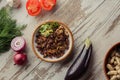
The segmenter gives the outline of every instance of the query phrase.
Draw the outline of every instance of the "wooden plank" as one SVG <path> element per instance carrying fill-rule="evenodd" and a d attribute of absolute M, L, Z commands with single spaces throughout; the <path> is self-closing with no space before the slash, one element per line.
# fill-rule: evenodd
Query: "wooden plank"
<path fill-rule="evenodd" d="M 47 14 L 44 16 L 45 15 L 39 17 L 42 17 L 44 19 L 50 18 L 48 20 L 52 19 L 51 18 L 55 20 L 59 20 L 66 23 L 70 25 L 69 22 L 72 21 L 70 20 L 77 21 L 79 18 L 80 20 L 82 16 L 79 16 L 82 15 L 83 15 L 83 13 L 81 9 L 79 8 L 81 8 L 81 5 L 79 5 L 80 3 L 80 1 L 78 1 L 79 3 L 75 2 L 77 3 L 75 3 L 71 1 L 73 0 L 69 1 L 70 5 L 68 5 L 68 1 L 67 0 L 65 4 L 64 2 L 64 5 L 59 7 L 61 9 L 59 9 L 52 14 Z M 15 75 L 10 79 L 16 79 L 14 80 L 18 79 L 21 79 L 25 77 L 26 77 L 27 74 L 25 72 L 18 74 L 20 76 Z M 70 9 L 73 7 L 77 8 L 74 10 L 76 11 L 72 12 L 74 11 Z M 70 14 L 67 16 L 64 15 L 68 13 L 69 10 L 71 14 Z M 75 17 L 75 18 L 70 19 L 72 18 L 70 17 L 74 14 Z M 67 8 L 66 11 L 64 10 L 65 6 Z M 28 68 L 29 72 L 30 71 L 33 70 Z M 59 2 L 57 3 L 62 3 L 63 4 L 63 1 Z M 76 10 L 78 8 L 81 10 L 78 10 L 80 11 Z M 99 4 L 102 2 L 99 2 L 98 5 L 99 7 Z M 93 8 L 91 11 L 94 10 Z M 75 15 L 74 12 L 76 12 L 76 13 Z M 62 17 L 63 15 L 64 19 Z M 72 20 L 74 19 L 76 19 L 76 20 Z M 73 3 L 75 4 L 70 4 Z M 79 6 L 75 6 L 76 5 L 77 5 Z M 77 15 L 78 13 L 79 15 Z"/>
<path fill-rule="evenodd" d="M 92 33 L 96 30 L 96 26 L 97 24 L 97 27 L 100 27 L 101 25 L 101 28 L 104 27 L 103 24 L 100 24 L 101 21 L 106 20 L 107 15 L 103 16 L 106 17 L 102 19 L 104 20 L 101 20 L 102 18 L 100 20 L 96 21 L 96 23 L 95 23 L 96 25 L 93 25 L 93 27 L 89 30 L 88 30 L 85 32 L 89 35 L 91 35 L 87 33 L 87 31 L 91 31 L 89 32 Z M 93 18 L 97 18 L 100 16 L 97 16 L 93 17 L 95 14 L 99 13 L 101 17 L 103 15 L 105 14 L 101 13 L 101 10 L 105 8 L 107 6 L 105 5 L 109 3 L 107 0 L 103 5 L 102 4 L 100 8 L 97 8 L 99 9 L 92 14 L 94 15 L 91 15 Z M 95 71 L 96 72 L 92 75 L 96 75 L 94 74 L 98 73 L 99 70 L 100 73 L 104 73 L 102 72 L 104 71 L 101 72 L 102 68 L 101 69 L 102 63 L 102 62 L 96 59 L 95 58 L 96 62 L 96 63 L 97 64 L 93 63 L 95 64 L 93 68 L 96 68 Z M 54 74 L 54 76 L 52 76 L 52 79 L 50 79 L 51 80 L 57 79 L 55 78 L 57 77 L 61 80 L 63 80 L 64 76 L 62 79 L 59 78 L 63 77 L 59 75 L 62 74 L 66 71 L 65 70 L 61 70 L 61 73 L 60 74 L 56 73 L 58 74 Z M 114 1 L 110 3 L 111 7 L 109 7 L 112 8 L 114 5 L 115 7 L 117 2 L 118 3 L 116 0 L 115 2 Z M 94 24 L 95 20 L 92 20 L 92 21 L 88 23 L 88 24 L 89 26 L 85 26 L 83 27 L 88 27 L 84 29 L 90 28 L 89 27 L 93 22 Z M 55 72 L 54 71 L 55 66 L 54 68 L 50 69 L 51 73 L 48 72 L 46 73 L 51 74 Z M 109 11 L 107 11 L 105 10 L 108 15 L 110 12 L 114 12 L 114 9 L 111 10 L 111 9 Z M 48 75 L 47 78 L 44 79 L 47 80 L 48 79 L 49 80 L 49 76 L 50 78 L 50 75 Z M 98 67 L 95 66 L 98 65 L 99 62 L 100 66 L 99 64 L 100 67 L 96 66 Z M 91 69 L 90 71 L 88 74 L 92 74 L 90 73 L 91 71 L 92 73 Z M 118 16 L 112 16 L 116 18 Z M 83 77 L 83 80 L 86 80 L 88 78 L 84 79 Z M 78 36 L 80 31 L 75 34 L 79 33 L 78 34 Z M 103 54 L 100 56 L 103 57 Z M 79 38 L 81 39 L 81 35 Z M 101 80 L 102 76 L 101 78 L 98 78 Z M 36 78 L 35 76 L 33 79 Z M 111 16 L 110 14 L 109 18 Z M 89 20 L 91 18 L 90 16 Z M 98 32 L 97 36 L 99 34 Z M 83 41 L 85 39 L 84 37 Z M 99 54 L 101 52 L 100 50 Z M 102 74 L 100 75 L 104 76 Z M 105 77 L 102 78 L 105 79 Z M 90 79 L 92 80 L 94 78 Z M 116 4 L 112 4 L 114 3 L 115 3 Z M 92 31 L 90 30 L 93 29 Z M 85 30 L 80 30 L 83 31 Z M 97 45 L 99 46 L 98 43 Z M 39 73 L 38 75 L 40 76 Z M 29 75 L 28 78 L 30 77 Z M 97 76 L 96 77 L 98 80 Z M 91 23 L 90 25 L 89 23 L 90 23 Z M 101 57 L 100 59 L 102 59 Z M 107 19 L 108 21 L 108 18 Z M 101 40 L 101 37 L 100 38 Z M 85 76 L 86 78 L 86 75 Z"/>
<path fill-rule="evenodd" d="M 11 49 L 10 51 L 3 54 L 1 54 L 0 59 L 1 63 L 0 68 L 0 80 L 50 80 L 64 80 L 64 77 L 68 68 L 74 60 L 75 58 L 79 53 L 82 47 L 84 39 L 88 36 L 89 36 L 92 41 L 94 46 L 92 47 L 94 48 L 91 63 L 89 67 L 90 68 L 87 72 L 83 77 L 82 80 L 105 80 L 102 67 L 103 66 L 103 62 L 106 51 L 115 43 L 120 41 L 119 37 L 116 38 L 116 36 L 119 36 L 120 26 L 119 22 L 120 18 L 120 1 L 118 0 L 75 0 L 77 1 L 71 0 L 57 0 L 57 5 L 54 9 L 54 10 L 49 12 L 45 11 L 43 11 L 40 15 L 36 17 L 32 17 L 28 15 L 26 10 L 25 9 L 25 5 L 26 1 L 24 0 L 20 0 L 22 1 L 22 5 L 20 9 L 15 9 L 12 11 L 12 15 L 14 19 L 17 19 L 17 23 L 28 24 L 26 29 L 23 31 L 24 35 L 23 35 L 27 41 L 27 49 L 26 49 L 28 57 L 29 62 L 24 66 L 20 66 L 14 65 L 12 57 L 13 58 L 14 53 Z M 42 22 L 48 20 L 52 20 L 58 20 L 64 22 L 69 26 L 72 31 L 74 35 L 75 42 L 74 47 L 75 47 L 73 52 L 74 56 L 74 57 L 71 62 L 52 63 L 48 63 L 37 59 L 32 50 L 31 45 L 32 34 L 36 27 L 36 24 L 38 24 Z M 0 7 L 4 6 L 6 4 L 5 0 L 2 0 Z"/>
<path fill-rule="evenodd" d="M 75 44 L 76 46 L 78 45 L 79 46 L 76 52 L 79 53 L 78 49 L 79 51 L 80 50 L 79 48 L 81 47 L 80 44 L 82 44 L 79 41 L 82 39 L 81 41 L 82 41 L 88 36 L 90 36 L 93 42 L 94 47 L 95 45 L 92 58 L 90 68 L 86 74 L 81 80 L 99 80 L 105 80 L 105 78 L 103 72 L 103 61 L 105 54 L 108 49 L 112 45 L 120 40 L 120 38 L 116 39 L 116 35 L 118 35 L 119 29 L 120 31 L 119 26 L 115 26 L 118 24 L 119 20 L 119 13 L 120 15 L 119 8 L 119 1 L 117 0 L 114 0 L 110 1 L 105 1 L 91 16 L 87 18 L 85 22 L 78 27 L 78 32 L 74 33 L 75 40 Z M 66 67 L 62 65 L 57 66 L 58 65 L 54 64 L 56 66 L 51 66 L 53 67 L 48 71 L 45 73 L 50 75 L 47 75 L 41 79 L 41 78 L 37 77 L 42 80 L 42 79 L 46 80 L 54 80 L 59 78 L 59 80 L 63 80 L 65 75 L 66 70 L 67 70 L 68 66 Z M 114 29 L 115 32 L 113 33 L 114 32 L 107 34 L 112 36 L 106 37 L 105 33 L 110 29 L 113 24 L 115 28 Z M 34 76 L 36 69 L 24 80 L 30 79 L 30 77 L 32 77 L 31 79 L 35 79 L 36 77 L 36 75 Z M 87 23 L 82 29 L 80 28 L 86 23 Z M 39 69 L 41 65 L 42 64 L 40 64 L 37 69 Z M 58 69 L 60 72 L 55 73 Z M 106 8 L 106 5 L 110 5 L 110 6 Z M 42 77 L 41 75 L 37 74 L 38 76 Z M 82 36 L 80 36 L 80 33 L 82 33 Z M 102 12 L 104 9 L 104 13 Z M 79 45 L 78 41 L 80 43 Z M 112 24 L 110 23 L 114 23 Z M 63 66 L 63 68 L 61 67 Z M 102 17 L 99 17 L 100 16 Z"/>

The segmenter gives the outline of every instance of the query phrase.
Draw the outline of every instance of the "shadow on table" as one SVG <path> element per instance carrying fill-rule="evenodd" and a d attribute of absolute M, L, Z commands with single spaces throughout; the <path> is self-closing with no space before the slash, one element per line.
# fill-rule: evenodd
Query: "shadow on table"
<path fill-rule="evenodd" d="M 64 62 L 61 63 L 66 64 L 72 61 L 74 57 L 76 52 L 75 49 L 74 47 L 71 53 L 64 61 Z"/>

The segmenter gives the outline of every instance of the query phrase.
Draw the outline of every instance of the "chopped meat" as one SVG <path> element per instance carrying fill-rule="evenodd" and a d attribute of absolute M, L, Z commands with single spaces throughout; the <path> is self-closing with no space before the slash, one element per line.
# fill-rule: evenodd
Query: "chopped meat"
<path fill-rule="evenodd" d="M 58 58 L 64 55 L 65 53 L 65 49 L 66 51 L 69 47 L 69 38 L 68 40 L 69 36 L 68 33 L 62 25 L 61 25 L 56 29 L 54 30 L 52 34 L 51 34 L 47 37 L 45 37 L 41 35 L 40 36 L 40 32 L 37 33 L 35 42 L 37 43 L 36 49 L 37 48 L 39 52 L 40 50 L 40 54 L 44 55 L 42 56 L 46 58 L 46 57 L 53 58 L 53 57 Z"/>

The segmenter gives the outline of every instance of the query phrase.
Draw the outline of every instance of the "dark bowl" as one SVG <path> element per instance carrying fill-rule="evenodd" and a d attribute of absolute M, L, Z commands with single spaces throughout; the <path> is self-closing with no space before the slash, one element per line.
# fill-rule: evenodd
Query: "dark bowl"
<path fill-rule="evenodd" d="M 103 67 L 104 69 L 104 73 L 106 77 L 107 80 L 110 80 L 109 76 L 107 74 L 108 70 L 106 66 L 108 62 L 109 57 L 110 57 L 114 50 L 116 50 L 116 48 L 120 47 L 120 42 L 117 43 L 111 47 L 108 51 L 105 56 Z"/>

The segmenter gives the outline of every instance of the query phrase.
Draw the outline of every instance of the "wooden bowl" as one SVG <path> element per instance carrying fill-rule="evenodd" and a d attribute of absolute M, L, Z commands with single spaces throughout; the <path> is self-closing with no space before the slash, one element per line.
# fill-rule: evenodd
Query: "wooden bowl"
<path fill-rule="evenodd" d="M 32 47 L 35 54 L 38 58 L 44 61 L 49 62 L 58 62 L 63 60 L 67 58 L 71 52 L 73 47 L 73 41 L 74 43 L 73 38 L 73 37 L 72 33 L 68 27 L 63 23 L 56 21 L 48 21 L 46 22 L 45 22 L 41 24 L 38 26 L 37 27 L 34 32 L 32 38 Z M 41 25 L 47 23 L 48 22 L 56 22 L 63 26 L 65 28 L 69 35 L 69 49 L 66 51 L 65 51 L 64 55 L 58 58 L 44 58 L 42 54 L 38 51 L 36 47 L 37 43 L 35 42 L 36 36 L 37 33 Z"/>
<path fill-rule="evenodd" d="M 108 70 L 106 66 L 108 62 L 108 60 L 111 55 L 115 49 L 119 46 L 120 48 L 120 42 L 117 43 L 110 48 L 106 54 L 104 61 L 103 67 L 104 69 L 104 73 L 106 77 L 107 80 L 110 80 L 108 75 L 107 74 Z"/>

